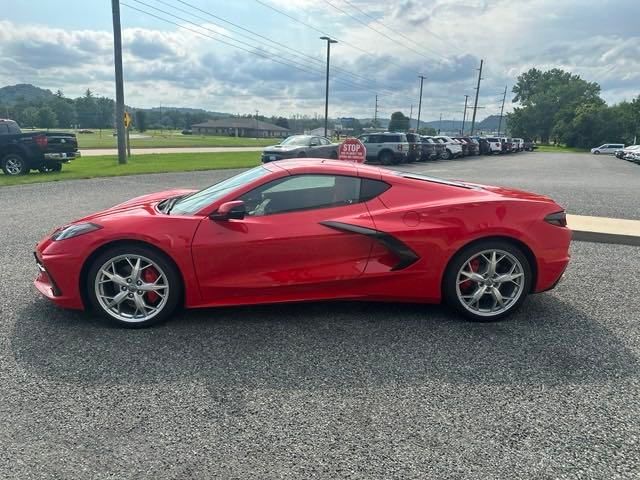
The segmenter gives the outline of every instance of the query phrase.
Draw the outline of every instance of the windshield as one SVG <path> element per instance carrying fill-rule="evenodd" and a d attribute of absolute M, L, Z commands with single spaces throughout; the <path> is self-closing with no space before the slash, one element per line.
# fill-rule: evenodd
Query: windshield
<path fill-rule="evenodd" d="M 307 136 L 297 135 L 298 136 L 293 136 L 289 137 L 282 142 L 280 143 L 283 145 L 306 146 L 309 145 L 311 137 Z"/>
<path fill-rule="evenodd" d="M 222 181 L 196 193 L 190 195 L 176 202 L 171 210 L 171 214 L 186 215 L 192 215 L 219 198 L 233 190 L 264 176 L 268 175 L 271 172 L 263 167 L 259 166 Z"/>

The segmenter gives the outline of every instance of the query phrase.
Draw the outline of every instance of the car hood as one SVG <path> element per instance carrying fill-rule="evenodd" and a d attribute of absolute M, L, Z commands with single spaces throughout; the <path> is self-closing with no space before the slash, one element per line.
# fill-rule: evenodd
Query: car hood
<path fill-rule="evenodd" d="M 125 211 L 136 209 L 142 207 L 150 207 L 162 200 L 173 197 L 180 196 L 195 192 L 197 190 L 189 189 L 173 189 L 140 196 L 116 205 L 107 209 L 92 214 L 77 220 L 73 223 L 90 221 L 112 215 L 119 214 Z"/>

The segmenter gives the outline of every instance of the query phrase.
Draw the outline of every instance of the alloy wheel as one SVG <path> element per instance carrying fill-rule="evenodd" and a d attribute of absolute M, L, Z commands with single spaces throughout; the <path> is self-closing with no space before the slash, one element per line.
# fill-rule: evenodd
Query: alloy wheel
<path fill-rule="evenodd" d="M 166 274 L 159 265 L 145 256 L 133 254 L 127 254 L 114 257 L 108 260 L 99 268 L 95 278 L 94 287 L 97 300 L 102 309 L 108 314 L 118 320 L 129 323 L 145 322 L 153 318 L 161 312 L 166 305 L 170 290 L 168 279 Z"/>
<path fill-rule="evenodd" d="M 489 249 L 475 254 L 465 262 L 457 273 L 456 282 L 456 293 L 462 306 L 470 312 L 476 315 L 487 317 L 497 316 L 505 312 L 515 305 L 524 291 L 525 279 L 525 271 L 520 261 L 511 253 L 497 249 Z"/>
<path fill-rule="evenodd" d="M 8 158 L 5 163 L 5 168 L 7 172 L 11 175 L 19 175 L 22 171 L 23 164 L 21 159 L 17 158 Z"/>

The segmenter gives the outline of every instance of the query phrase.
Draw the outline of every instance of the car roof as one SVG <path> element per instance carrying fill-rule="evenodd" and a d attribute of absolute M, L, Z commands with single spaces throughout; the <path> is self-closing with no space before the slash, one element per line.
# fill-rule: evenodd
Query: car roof
<path fill-rule="evenodd" d="M 361 164 L 349 161 L 330 159 L 308 158 L 302 159 L 289 159 L 272 162 L 262 165 L 267 168 L 272 167 L 282 168 L 291 174 L 309 173 L 347 175 L 359 175 L 371 177 L 380 178 L 380 168 L 373 166 Z"/>

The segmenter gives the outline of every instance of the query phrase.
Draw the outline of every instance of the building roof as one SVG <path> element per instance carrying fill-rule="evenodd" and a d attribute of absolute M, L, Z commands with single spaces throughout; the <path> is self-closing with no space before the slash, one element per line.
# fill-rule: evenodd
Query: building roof
<path fill-rule="evenodd" d="M 242 117 L 230 117 L 216 120 L 211 120 L 201 123 L 192 125 L 192 128 L 196 127 L 203 128 L 238 128 L 262 130 L 279 131 L 285 132 L 290 130 L 280 126 L 252 118 Z"/>

